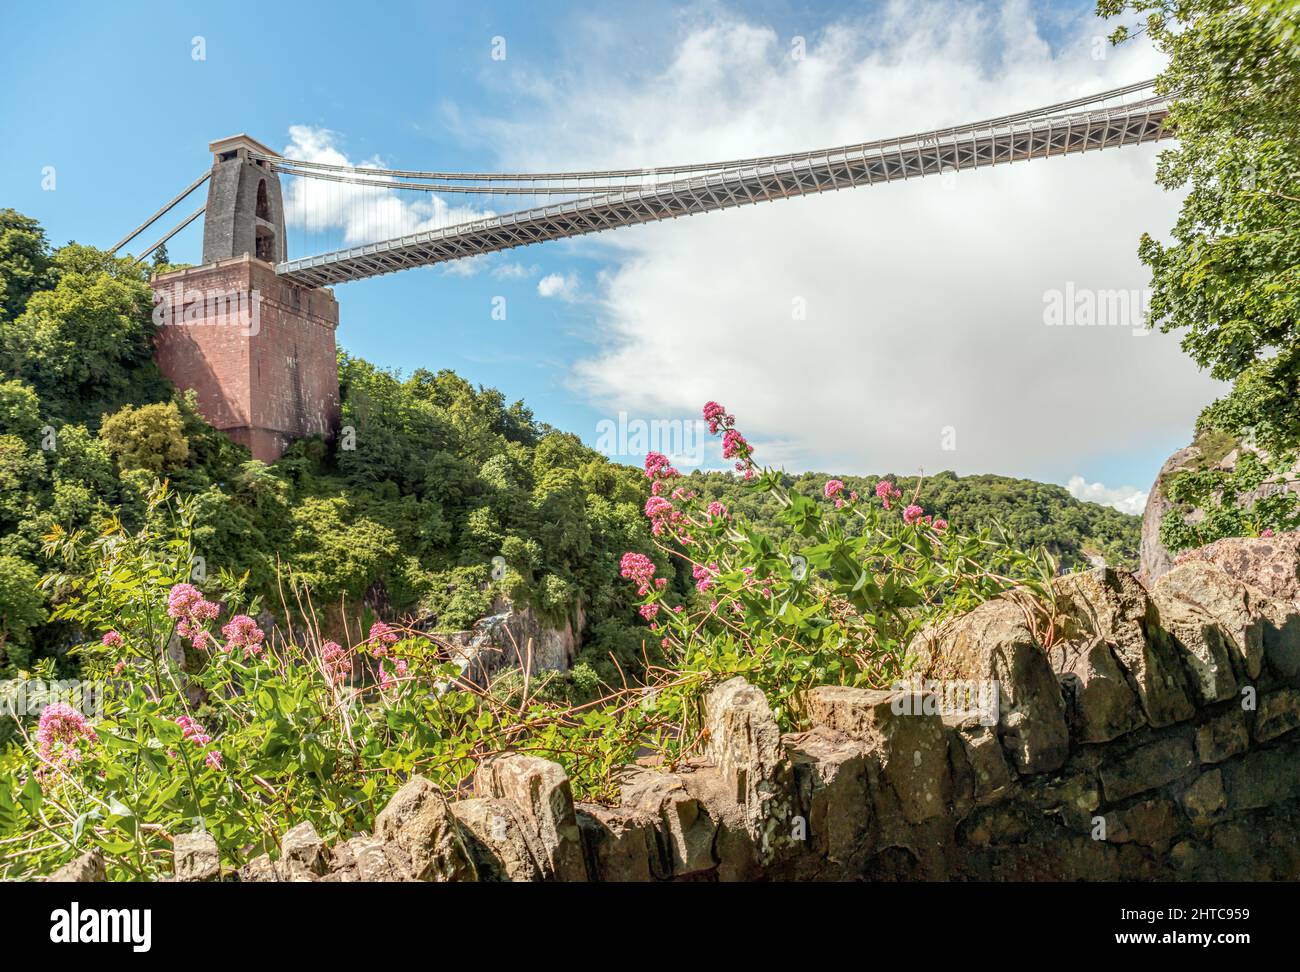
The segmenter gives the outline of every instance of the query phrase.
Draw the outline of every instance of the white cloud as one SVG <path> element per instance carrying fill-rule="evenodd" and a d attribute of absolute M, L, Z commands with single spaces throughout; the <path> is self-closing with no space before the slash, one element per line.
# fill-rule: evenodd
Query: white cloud
<path fill-rule="evenodd" d="M 404 195 L 395 189 L 281 175 L 287 228 L 304 233 L 305 253 L 316 253 L 433 229 L 484 216 L 488 212 L 461 204 L 449 205 L 440 195 L 412 190 Z M 294 125 L 289 128 L 290 142 L 281 153 L 288 159 L 375 169 L 387 167 L 378 156 L 353 163 L 337 146 L 337 132 L 308 125 Z M 480 267 L 475 257 L 450 263 L 447 271 L 457 275 L 473 275 Z M 352 178 L 368 179 L 365 174 L 353 174 Z"/>
<path fill-rule="evenodd" d="M 1061 479 L 1108 456 L 1137 454 L 1189 434 L 1195 414 L 1217 392 L 1165 334 L 1134 340 L 1128 327 L 1045 327 L 1045 294 L 1067 287 L 1133 291 L 1149 281 L 1134 252 L 1141 233 L 1169 228 L 1180 201 L 1153 185 L 1155 147 L 1145 145 L 765 204 L 616 231 L 575 243 L 614 262 L 598 283 L 597 351 L 574 367 L 576 389 L 601 409 L 655 415 L 692 414 L 708 398 L 724 402 L 756 447 L 781 442 L 789 465 L 852 472 L 956 469 Z M 712 4 L 673 23 L 679 31 L 669 58 L 639 75 L 619 45 L 584 46 L 583 61 L 521 91 L 534 105 L 518 122 L 480 124 L 510 169 L 645 166 L 806 149 L 913 132 L 1063 100 L 1155 75 L 1161 60 L 1144 40 L 1093 59 L 1094 41 L 1110 27 L 1087 16 L 1054 28 L 1067 36 L 1054 47 L 1042 38 L 1031 4 L 912 3 L 895 0 L 865 19 L 851 18 L 809 37 L 806 60 L 791 60 L 789 39 Z M 955 432 L 956 450 L 944 448 L 947 427 Z M 806 302 L 806 320 L 794 319 L 797 300 Z M 1151 455 L 1151 476 L 1164 456 Z"/>
<path fill-rule="evenodd" d="M 535 265 L 526 266 L 518 262 L 502 263 L 493 269 L 492 274 L 497 279 L 525 279 L 535 275 L 539 268 Z"/>
<path fill-rule="evenodd" d="M 558 297 L 562 300 L 570 302 L 576 300 L 579 286 L 577 275 L 572 273 L 566 276 L 556 273 L 552 273 L 540 279 L 537 285 L 537 293 L 544 298 Z"/>
<path fill-rule="evenodd" d="M 1082 475 L 1073 475 L 1065 486 L 1070 494 L 1077 499 L 1110 506 L 1122 512 L 1137 515 L 1142 515 L 1148 496 L 1148 491 L 1129 486 L 1110 488 L 1099 482 L 1089 484 Z"/>

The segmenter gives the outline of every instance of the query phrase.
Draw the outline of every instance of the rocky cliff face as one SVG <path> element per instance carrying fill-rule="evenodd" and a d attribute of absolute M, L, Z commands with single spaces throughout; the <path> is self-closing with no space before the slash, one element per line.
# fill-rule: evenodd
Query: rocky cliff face
<path fill-rule="evenodd" d="M 1140 574 L 1150 584 L 1173 567 L 1174 557 L 1160 540 L 1160 527 L 1173 506 L 1165 492 L 1165 485 L 1178 473 L 1188 470 L 1212 468 L 1232 472 L 1243 452 L 1252 451 L 1267 459 L 1267 455 L 1224 434 L 1208 434 L 1170 456 L 1163 465 L 1149 493 L 1143 516 L 1140 544 Z M 1249 506 L 1260 498 L 1287 490 L 1300 494 L 1300 463 L 1280 477 L 1282 483 L 1267 482 L 1255 491 L 1239 498 L 1242 504 Z M 1205 517 L 1205 511 L 1194 508 L 1184 514 L 1186 522 L 1193 525 Z"/>
<path fill-rule="evenodd" d="M 1093 880 L 1296 880 L 1300 869 L 1300 533 L 1270 540 L 1225 540 L 1185 557 L 1148 589 L 1127 573 L 1104 568 L 1057 579 L 1054 637 L 1044 646 L 1042 630 L 1016 599 L 996 599 L 924 636 L 929 668 L 947 679 L 886 692 L 827 685 L 809 692 L 807 731 L 782 734 L 762 693 L 738 677 L 716 686 L 706 700 L 707 743 L 700 757 L 671 773 L 640 765 L 625 767 L 618 806 L 576 803 L 562 767 L 519 752 L 499 755 L 478 766 L 471 798 L 454 799 L 418 776 L 397 793 L 369 833 L 327 847 L 308 824 L 283 834 L 278 858 L 260 857 L 233 875 L 222 874 L 215 843 L 204 834 L 181 835 L 176 842 L 176 880 L 439 881 L 607 881 L 864 879 Z M 988 708 L 954 711 L 952 687 L 995 685 Z M 91 880 L 104 872 L 93 856 L 70 863 L 58 880 Z"/>
<path fill-rule="evenodd" d="M 490 614 L 468 631 L 443 633 L 437 635 L 447 648 L 450 659 L 460 665 L 463 679 L 481 687 L 486 686 L 492 675 L 503 668 L 527 668 L 532 675 L 542 671 L 568 669 L 577 655 L 585 623 L 585 610 L 579 602 L 572 616 L 559 623 L 542 621 L 531 607 L 517 608 L 501 598 L 493 602 Z"/>

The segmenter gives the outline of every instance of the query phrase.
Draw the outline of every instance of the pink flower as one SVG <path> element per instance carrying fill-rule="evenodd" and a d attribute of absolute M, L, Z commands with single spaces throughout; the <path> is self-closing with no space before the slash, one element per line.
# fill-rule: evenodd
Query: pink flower
<path fill-rule="evenodd" d="M 372 652 L 376 657 L 384 658 L 388 655 L 389 648 L 400 640 L 397 632 L 390 626 L 382 621 L 376 621 L 370 629 L 367 643 L 371 646 Z"/>
<path fill-rule="evenodd" d="M 693 577 L 696 581 L 696 587 L 700 592 L 704 592 L 710 589 L 713 583 L 713 577 L 718 571 L 718 566 L 715 562 L 707 566 L 697 564 L 693 568 L 692 573 Z"/>
<path fill-rule="evenodd" d="M 948 521 L 947 521 L 941 517 L 935 517 L 932 524 L 932 528 L 937 532 L 941 532 L 947 529 L 948 525 Z"/>
<path fill-rule="evenodd" d="M 670 464 L 666 456 L 657 452 L 648 452 L 644 464 L 646 477 L 653 480 L 675 477 L 679 474 Z"/>
<path fill-rule="evenodd" d="M 844 490 L 845 487 L 843 482 L 837 479 L 829 479 L 824 486 L 824 496 L 828 499 L 832 498 Z"/>
<path fill-rule="evenodd" d="M 656 573 L 656 566 L 646 555 L 632 552 L 626 552 L 621 559 L 620 568 L 621 576 L 634 582 L 638 589 L 638 594 L 643 595 L 647 593 Z"/>
<path fill-rule="evenodd" d="M 183 738 L 197 746 L 206 746 L 212 739 L 197 721 L 188 716 L 182 715 L 174 720 L 176 724 L 182 728 Z"/>
<path fill-rule="evenodd" d="M 708 504 L 707 511 L 708 515 L 713 518 L 725 518 L 728 513 L 727 508 L 719 502 L 713 501 Z"/>
<path fill-rule="evenodd" d="M 851 502 L 856 502 L 859 498 L 859 494 L 855 491 L 850 491 L 849 498 Z"/>
<path fill-rule="evenodd" d="M 208 753 L 205 759 L 205 763 L 212 769 L 218 771 L 222 770 L 223 766 L 221 752 L 214 750 Z"/>
<path fill-rule="evenodd" d="M 202 649 L 210 638 L 204 628 L 205 624 L 215 619 L 220 610 L 218 605 L 205 599 L 201 593 L 193 585 L 182 583 L 173 586 L 169 591 L 167 612 L 170 617 L 177 619 L 176 629 L 179 636 L 190 639 L 194 648 Z"/>
<path fill-rule="evenodd" d="M 1270 538 L 1274 536 L 1274 532 L 1272 528 L 1267 528 L 1260 532 L 1260 536 L 1263 538 Z"/>
<path fill-rule="evenodd" d="M 673 508 L 672 503 L 668 500 L 658 496 L 651 496 L 646 502 L 644 509 L 645 515 L 652 519 L 666 515 L 672 512 Z"/>
<path fill-rule="evenodd" d="M 110 630 L 102 636 L 101 642 L 104 647 L 112 648 L 119 647 L 122 643 L 121 635 L 116 630 Z"/>
<path fill-rule="evenodd" d="M 653 621 L 656 617 L 659 611 L 659 605 L 656 603 L 649 603 L 641 606 L 639 612 L 642 618 L 648 621 Z"/>
<path fill-rule="evenodd" d="M 888 498 L 891 494 L 893 487 L 891 483 L 887 480 L 882 480 L 875 486 L 875 495 L 882 500 Z"/>
<path fill-rule="evenodd" d="M 741 433 L 734 429 L 727 429 L 723 436 L 723 449 L 722 454 L 724 459 L 731 459 L 736 457 L 745 458 L 749 451 L 749 446 Z"/>
<path fill-rule="evenodd" d="M 321 647 L 321 660 L 325 673 L 331 684 L 336 686 L 348 680 L 353 673 L 354 665 L 351 654 L 337 643 L 332 641 L 325 641 Z"/>
<path fill-rule="evenodd" d="M 703 417 L 708 423 L 710 434 L 716 434 L 719 428 L 734 422 L 734 418 L 726 413 L 725 408 L 716 402 L 710 401 L 705 403 L 703 410 Z"/>
<path fill-rule="evenodd" d="M 228 651 L 238 648 L 243 648 L 245 658 L 252 656 L 260 656 L 263 650 L 264 634 L 253 619 L 245 615 L 237 615 L 222 627 L 222 632 L 227 640 L 223 650 Z"/>
<path fill-rule="evenodd" d="M 915 524 L 923 516 L 924 512 L 921 506 L 914 504 L 910 504 L 905 509 L 903 515 L 904 522 L 909 525 Z"/>
<path fill-rule="evenodd" d="M 388 688 L 397 684 L 399 680 L 406 677 L 409 667 L 406 660 L 398 658 L 393 660 L 394 666 L 394 673 L 387 672 L 385 664 L 382 660 L 379 666 L 379 677 L 381 688 Z"/>
<path fill-rule="evenodd" d="M 75 753 L 75 747 L 82 740 L 94 743 L 98 741 L 97 735 L 84 715 L 70 705 L 64 702 L 55 702 L 43 707 L 35 736 L 42 756 L 48 758 L 54 755 L 56 746 L 62 746 Z M 79 758 L 79 754 L 71 755 L 72 759 Z"/>

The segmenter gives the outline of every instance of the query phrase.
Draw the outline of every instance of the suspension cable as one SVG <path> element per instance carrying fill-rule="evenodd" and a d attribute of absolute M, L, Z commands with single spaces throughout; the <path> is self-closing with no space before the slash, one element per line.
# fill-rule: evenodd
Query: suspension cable
<path fill-rule="evenodd" d="M 289 164 L 301 169 L 362 174 L 392 178 L 425 180 L 436 179 L 467 182 L 514 181 L 536 181 L 617 178 L 726 170 L 767 164 L 802 161 L 830 154 L 855 153 L 910 141 L 935 139 L 1052 115 L 1108 99 L 1150 89 L 1157 83 L 1152 79 L 1047 106 L 961 125 L 826 149 L 715 162 L 633 169 L 617 169 L 562 172 L 502 173 L 445 172 L 372 168 L 295 160 L 278 155 L 253 154 L 255 158 L 278 164 Z M 1165 96 L 1155 96 L 1135 103 L 1108 110 L 1131 111 L 1166 102 Z"/>

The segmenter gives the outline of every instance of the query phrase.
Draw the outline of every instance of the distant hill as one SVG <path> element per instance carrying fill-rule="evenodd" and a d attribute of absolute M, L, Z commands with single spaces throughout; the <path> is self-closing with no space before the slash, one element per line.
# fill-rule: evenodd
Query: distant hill
<path fill-rule="evenodd" d="M 922 478 L 889 476 L 910 500 L 921 483 L 917 501 L 928 513 L 944 517 L 957 529 L 970 531 L 1000 523 L 1017 547 L 1045 547 L 1065 567 L 1085 565 L 1099 557 L 1112 566 L 1136 569 L 1142 519 L 1105 506 L 1076 499 L 1062 486 L 997 475 L 958 476 L 947 471 Z M 693 473 L 688 478 L 691 486 L 709 499 L 715 499 L 763 524 L 777 536 L 789 536 L 792 530 L 776 517 L 776 501 L 769 495 L 746 490 L 738 479 L 725 472 Z M 829 474 L 811 472 L 785 478 L 786 485 L 809 497 L 820 497 Z M 835 476 L 864 497 L 871 496 L 880 477 Z"/>

